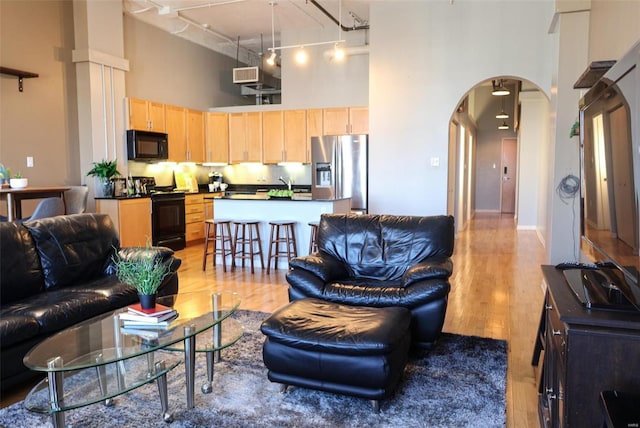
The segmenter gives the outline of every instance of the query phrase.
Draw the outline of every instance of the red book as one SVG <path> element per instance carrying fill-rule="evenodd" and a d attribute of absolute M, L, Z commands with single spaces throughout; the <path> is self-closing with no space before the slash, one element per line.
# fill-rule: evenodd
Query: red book
<path fill-rule="evenodd" d="M 138 315 L 150 317 L 158 317 L 173 311 L 174 309 L 170 307 L 156 303 L 155 308 L 151 309 L 142 309 L 140 302 L 132 305 L 128 306 L 128 312 Z"/>

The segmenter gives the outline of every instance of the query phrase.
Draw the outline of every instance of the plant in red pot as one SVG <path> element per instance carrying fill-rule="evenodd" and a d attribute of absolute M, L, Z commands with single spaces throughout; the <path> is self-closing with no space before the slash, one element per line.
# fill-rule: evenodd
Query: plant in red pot
<path fill-rule="evenodd" d="M 164 279 L 170 272 L 169 267 L 151 251 L 151 247 L 147 247 L 134 255 L 130 255 L 125 257 L 119 254 L 113 257 L 118 279 L 136 289 L 141 305 L 143 309 L 154 309 L 155 305 L 158 289 Z"/>

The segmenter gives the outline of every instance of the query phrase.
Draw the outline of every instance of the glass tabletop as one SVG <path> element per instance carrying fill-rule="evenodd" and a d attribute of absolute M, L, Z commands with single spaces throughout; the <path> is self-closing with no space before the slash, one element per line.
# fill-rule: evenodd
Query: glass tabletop
<path fill-rule="evenodd" d="M 24 364 L 32 370 L 47 372 L 52 371 L 67 371 L 99 366 L 124 360 L 168 347 L 200 333 L 220 323 L 236 311 L 240 303 L 240 297 L 237 293 L 229 291 L 214 292 L 208 291 L 200 291 L 160 297 L 156 302 L 175 308 L 179 315 L 164 328 L 145 329 L 146 338 L 139 334 L 131 334 L 128 329 L 123 329 L 123 322 L 118 315 L 127 312 L 127 307 L 85 321 L 51 336 L 30 350 L 24 358 Z M 57 364 L 49 364 L 54 357 L 58 360 Z"/>

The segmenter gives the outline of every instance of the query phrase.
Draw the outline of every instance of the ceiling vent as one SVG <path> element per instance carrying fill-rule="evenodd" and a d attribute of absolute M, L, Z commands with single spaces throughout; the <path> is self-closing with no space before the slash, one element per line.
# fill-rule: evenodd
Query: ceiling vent
<path fill-rule="evenodd" d="M 233 83 L 239 84 L 248 83 L 255 83 L 260 81 L 260 72 L 259 67 L 255 66 L 256 67 L 251 67 L 233 68 Z"/>

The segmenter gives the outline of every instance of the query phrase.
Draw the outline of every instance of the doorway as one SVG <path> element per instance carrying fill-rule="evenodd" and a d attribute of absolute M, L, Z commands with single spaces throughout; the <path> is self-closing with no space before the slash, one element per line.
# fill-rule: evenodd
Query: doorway
<path fill-rule="evenodd" d="M 502 174 L 501 189 L 501 214 L 515 214 L 516 194 L 517 160 L 517 139 L 513 138 L 504 138 L 502 141 L 502 158 L 501 170 Z"/>

